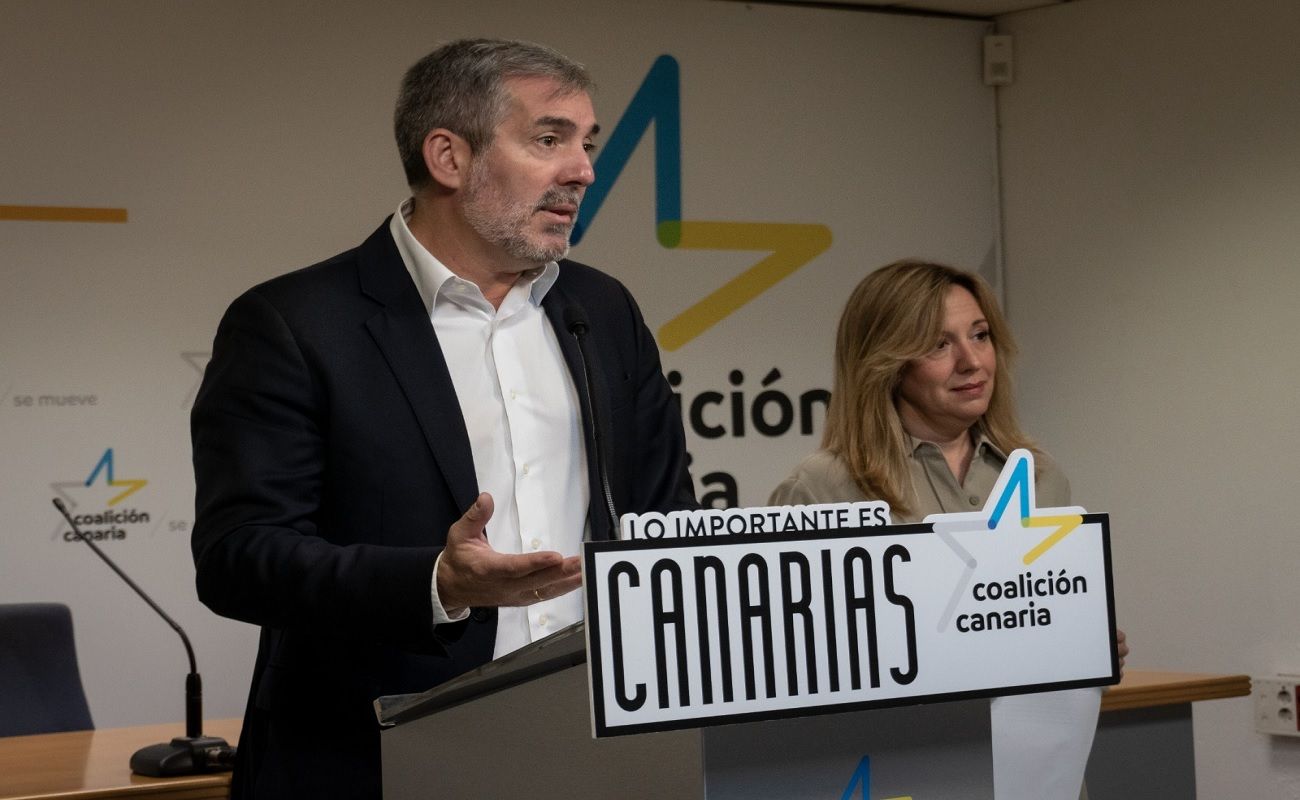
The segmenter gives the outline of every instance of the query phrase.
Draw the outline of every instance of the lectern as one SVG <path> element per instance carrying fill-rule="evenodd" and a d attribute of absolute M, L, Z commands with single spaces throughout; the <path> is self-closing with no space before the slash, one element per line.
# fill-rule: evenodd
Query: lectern
<path fill-rule="evenodd" d="M 533 800 L 588 798 L 652 799 L 867 798 L 993 800 L 993 777 L 988 700 L 970 700 L 769 720 L 596 739 L 592 735 L 584 636 L 581 623 L 421 695 L 381 698 L 376 705 L 384 729 L 382 736 L 384 798 L 527 798 Z"/>
<path fill-rule="evenodd" d="M 624 515 L 624 540 L 583 543 L 584 621 L 423 694 L 378 700 L 386 798 L 745 798 L 876 800 L 992 798 L 996 769 L 1000 800 L 1075 800 L 1095 728 L 1100 687 L 1118 682 L 1107 516 L 1072 508 L 1038 509 L 1033 501 L 1032 454 L 1016 450 L 983 512 L 933 516 L 920 524 L 890 526 L 882 505 L 872 502 Z"/>

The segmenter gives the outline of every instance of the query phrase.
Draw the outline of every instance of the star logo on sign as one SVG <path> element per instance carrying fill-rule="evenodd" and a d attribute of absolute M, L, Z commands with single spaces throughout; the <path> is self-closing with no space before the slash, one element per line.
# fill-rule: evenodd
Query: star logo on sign
<path fill-rule="evenodd" d="M 1018 449 L 1012 452 L 982 510 L 975 512 L 929 515 L 923 521 L 932 524 L 934 531 L 963 563 L 964 567 L 938 625 L 938 631 L 945 631 L 951 621 L 961 597 L 966 592 L 979 561 L 957 542 L 956 535 L 996 532 L 1001 528 L 1050 528 L 1048 535 L 1023 555 L 1023 565 L 1030 565 L 1082 524 L 1083 508 L 1071 507 L 1040 509 L 1036 505 L 1033 454 L 1030 450 Z M 1017 499 L 1018 517 L 1006 515 L 1013 499 Z"/>

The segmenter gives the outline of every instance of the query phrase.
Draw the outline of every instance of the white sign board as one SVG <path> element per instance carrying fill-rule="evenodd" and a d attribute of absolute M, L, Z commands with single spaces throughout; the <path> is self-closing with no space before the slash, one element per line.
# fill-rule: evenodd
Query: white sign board
<path fill-rule="evenodd" d="M 628 517 L 623 531 L 651 530 L 694 531 L 689 535 L 587 543 L 584 554 L 589 662 L 594 734 L 604 736 L 934 701 L 1105 685 L 1118 682 L 1107 516 L 1072 508 L 1039 509 L 1033 504 L 1032 455 L 1016 450 L 982 512 L 930 517 L 922 524 L 860 526 L 859 519 L 881 519 L 857 503 L 787 508 L 790 518 L 836 520 L 829 530 L 774 531 L 769 523 L 756 532 L 728 520 L 771 521 L 776 508 L 725 511 L 722 525 L 685 521 L 716 518 L 716 511 Z"/>

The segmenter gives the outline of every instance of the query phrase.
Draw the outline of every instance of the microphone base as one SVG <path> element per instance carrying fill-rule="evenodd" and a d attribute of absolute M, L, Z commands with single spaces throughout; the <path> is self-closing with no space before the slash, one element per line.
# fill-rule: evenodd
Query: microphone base
<path fill-rule="evenodd" d="M 133 773 L 151 777 L 167 777 L 202 774 L 229 770 L 233 768 L 236 749 L 219 737 L 200 736 L 196 737 L 176 737 L 169 743 L 150 745 L 135 752 L 130 759 L 130 766 Z"/>

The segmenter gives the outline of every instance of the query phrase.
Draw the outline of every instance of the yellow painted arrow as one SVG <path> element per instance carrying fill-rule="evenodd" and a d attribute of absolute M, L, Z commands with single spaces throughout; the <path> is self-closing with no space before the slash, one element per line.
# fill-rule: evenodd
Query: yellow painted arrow
<path fill-rule="evenodd" d="M 119 208 L 69 207 L 59 206 L 0 205 L 0 221 L 82 222 L 115 223 L 126 223 L 128 218 L 127 209 Z"/>
<path fill-rule="evenodd" d="M 685 221 L 664 221 L 657 226 L 658 240 L 666 246 L 688 249 L 719 250 L 770 251 L 768 255 L 664 324 L 659 331 L 660 345 L 670 351 L 678 349 L 794 272 L 831 246 L 832 235 L 828 226 L 818 224 Z"/>

